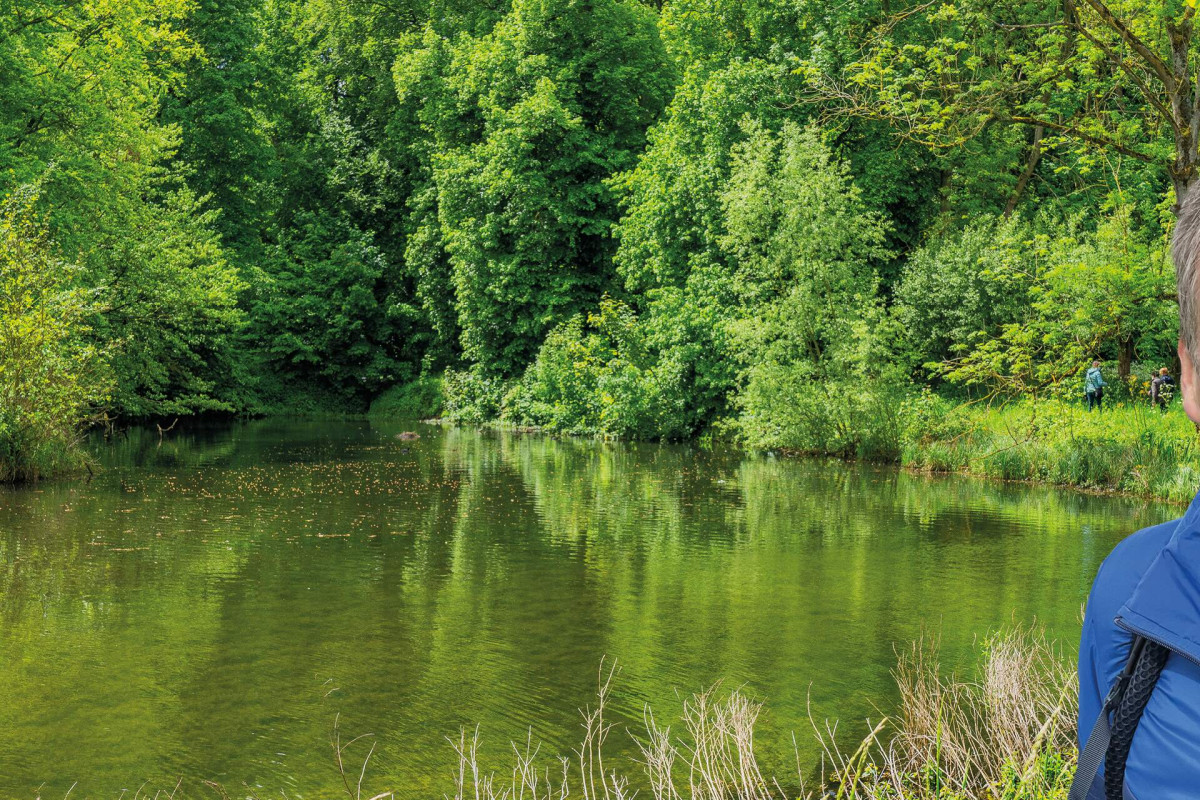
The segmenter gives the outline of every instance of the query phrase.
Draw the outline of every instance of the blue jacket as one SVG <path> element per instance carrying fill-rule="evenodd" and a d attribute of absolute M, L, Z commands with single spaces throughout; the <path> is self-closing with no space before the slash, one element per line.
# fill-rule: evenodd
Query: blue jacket
<path fill-rule="evenodd" d="M 1087 604 L 1079 656 L 1080 692 L 1080 748 L 1084 747 L 1105 697 L 1123 668 L 1134 632 L 1163 644 L 1172 651 L 1134 736 L 1125 774 L 1125 797 L 1140 800 L 1177 800 L 1200 797 L 1200 496 L 1196 497 L 1182 519 L 1144 529 L 1122 541 L 1104 561 L 1095 580 Z M 1088 800 L 1103 799 L 1103 777 L 1094 783 Z"/>

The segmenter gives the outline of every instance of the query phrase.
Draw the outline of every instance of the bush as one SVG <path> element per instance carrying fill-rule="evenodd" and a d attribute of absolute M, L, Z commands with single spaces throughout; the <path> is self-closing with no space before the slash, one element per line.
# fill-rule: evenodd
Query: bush
<path fill-rule="evenodd" d="M 704 406 L 698 409 L 690 403 L 697 370 L 681 368 L 673 347 L 665 347 L 666 358 L 650 344 L 649 330 L 627 305 L 607 297 L 602 300 L 598 313 L 575 317 L 559 325 L 549 335 L 522 380 L 505 397 L 501 416 L 507 421 L 575 434 L 608 435 L 639 439 L 681 438 L 693 434 Z"/>
<path fill-rule="evenodd" d="M 912 424 L 915 390 L 903 383 L 847 379 L 816 379 L 806 364 L 770 365 L 756 371 L 740 398 L 744 412 L 737 423 L 742 437 L 749 446 L 763 449 L 776 448 L 799 452 L 892 461 L 900 459 L 907 433 Z"/>
<path fill-rule="evenodd" d="M 503 398 L 510 387 L 501 378 L 486 374 L 481 367 L 475 366 L 463 371 L 447 369 L 442 380 L 442 387 L 445 413 L 448 418 L 460 422 L 477 423 L 494 420 L 499 416 Z"/>
<path fill-rule="evenodd" d="M 1018 221 L 986 218 L 974 222 L 961 231 L 945 235 L 913 253 L 907 263 L 895 292 L 897 314 L 905 326 L 905 340 L 917 365 L 945 360 L 964 347 L 970 348 L 997 331 L 999 325 L 1016 319 L 1019 314 L 1018 293 L 1011 290 L 1022 263 L 1029 256 L 1019 248 L 1019 238 L 1024 232 Z"/>
<path fill-rule="evenodd" d="M 81 429 L 92 416 L 94 408 L 108 397 L 107 367 L 100 351 L 82 341 L 88 317 L 97 310 L 91 294 L 68 286 L 75 269 L 56 258 L 45 231 L 33 213 L 34 191 L 23 191 L 0 203 L 0 481 L 31 480 L 80 467 L 87 461 L 80 442 Z"/>
<path fill-rule="evenodd" d="M 409 418 L 428 418 L 435 417 L 442 413 L 445 403 L 442 379 L 430 376 L 423 376 L 409 382 L 395 385 L 383 391 L 371 402 L 368 414 L 375 416 L 387 416 Z"/>

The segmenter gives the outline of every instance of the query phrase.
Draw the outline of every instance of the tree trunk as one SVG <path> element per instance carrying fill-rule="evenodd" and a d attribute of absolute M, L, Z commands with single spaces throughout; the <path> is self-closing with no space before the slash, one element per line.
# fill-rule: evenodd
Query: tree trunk
<path fill-rule="evenodd" d="M 1118 357 L 1118 377 L 1123 385 L 1127 385 L 1128 379 L 1131 373 L 1131 367 L 1134 355 L 1134 342 L 1132 337 L 1125 337 L 1119 340 Z"/>
<path fill-rule="evenodd" d="M 1168 23 L 1166 27 L 1171 51 L 1169 63 L 1171 78 L 1166 84 L 1173 120 L 1176 157 L 1169 170 L 1176 197 L 1173 211 L 1177 214 L 1187 193 L 1197 174 L 1198 151 L 1197 147 L 1200 136 L 1200 92 L 1197 85 L 1200 81 L 1200 73 L 1193 82 L 1189 67 L 1189 51 L 1193 33 L 1192 18 L 1188 13 L 1180 24 Z"/>
<path fill-rule="evenodd" d="M 1041 156 L 1041 141 L 1045 130 L 1044 125 L 1034 125 L 1029 156 L 1025 167 L 1014 190 L 1007 203 L 1004 213 L 1006 219 L 1010 218 L 1034 173 Z"/>

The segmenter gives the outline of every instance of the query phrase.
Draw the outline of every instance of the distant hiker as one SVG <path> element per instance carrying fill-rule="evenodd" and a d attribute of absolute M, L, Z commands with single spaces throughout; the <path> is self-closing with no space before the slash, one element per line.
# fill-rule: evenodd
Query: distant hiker
<path fill-rule="evenodd" d="M 1100 361 L 1094 360 L 1091 367 L 1087 370 L 1085 378 L 1085 392 L 1088 410 L 1097 409 L 1101 411 L 1104 387 L 1108 385 L 1102 378 L 1100 367 Z"/>
<path fill-rule="evenodd" d="M 1157 407 L 1164 412 L 1168 404 L 1174 383 L 1169 373 L 1168 369 L 1164 367 L 1160 369 L 1159 374 L 1151 381 L 1150 394 L 1152 405 Z"/>

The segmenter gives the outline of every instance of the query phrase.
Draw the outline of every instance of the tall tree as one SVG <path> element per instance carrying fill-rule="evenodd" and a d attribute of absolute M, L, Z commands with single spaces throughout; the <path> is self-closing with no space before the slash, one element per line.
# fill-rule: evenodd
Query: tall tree
<path fill-rule="evenodd" d="M 1014 167 L 1016 195 L 1025 190 L 1044 153 L 1061 148 L 1079 159 L 1127 158 L 1142 162 L 1174 188 L 1176 207 L 1196 178 L 1200 121 L 1197 62 L 1193 39 L 1195 4 L 1189 0 L 1107 3 L 1102 0 L 1064 0 L 1054 3 L 1020 0 L 989 2 L 970 0 L 956 3 L 920 3 L 893 10 L 878 22 L 857 60 L 833 71 L 812 60 L 803 69 L 810 88 L 803 100 L 824 104 L 838 112 L 887 120 L 898 133 L 942 152 L 956 148 L 997 126 L 1022 126 L 1028 130 L 1026 158 Z"/>
<path fill-rule="evenodd" d="M 645 132 L 668 102 L 674 78 L 657 31 L 654 12 L 638 3 L 615 0 L 520 0 L 491 32 L 481 37 L 462 36 L 451 45 L 446 60 L 435 55 L 444 48 L 432 34 L 423 53 L 410 55 L 396 70 L 409 82 L 422 80 L 417 63 L 441 70 L 439 92 L 418 97 L 404 84 L 398 86 L 404 97 L 431 107 L 426 117 L 432 139 L 445 145 L 432 155 L 432 174 L 437 193 L 438 240 L 448 257 L 454 291 L 454 306 L 465 357 L 491 371 L 509 376 L 530 362 L 544 334 L 560 321 L 595 303 L 612 282 L 610 229 L 618 214 L 607 177 L 632 166 L 645 141 Z"/>

